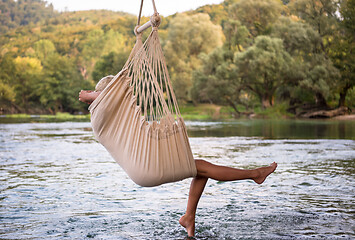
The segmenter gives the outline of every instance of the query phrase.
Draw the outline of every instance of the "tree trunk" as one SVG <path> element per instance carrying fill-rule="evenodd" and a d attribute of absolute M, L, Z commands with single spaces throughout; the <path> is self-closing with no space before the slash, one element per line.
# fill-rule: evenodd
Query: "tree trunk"
<path fill-rule="evenodd" d="M 262 108 L 264 109 L 268 108 L 272 106 L 272 98 L 268 95 L 270 94 L 263 94 L 265 95 L 261 96 L 262 102 Z"/>
<path fill-rule="evenodd" d="M 347 93 L 347 92 L 350 88 L 350 85 L 348 84 L 343 88 L 341 89 L 340 94 L 339 102 L 338 103 L 338 107 L 344 107 L 345 105 L 345 101 Z"/>
<path fill-rule="evenodd" d="M 315 98 L 316 96 L 316 104 L 320 107 L 326 109 L 330 108 L 329 107 L 324 97 L 321 93 L 317 92 Z"/>
<path fill-rule="evenodd" d="M 81 74 L 86 81 L 88 78 L 87 73 L 87 69 L 84 67 L 80 67 L 79 69 Z"/>
<path fill-rule="evenodd" d="M 27 101 L 25 93 L 22 93 L 22 104 L 26 114 L 27 112 L 28 114 Z"/>
<path fill-rule="evenodd" d="M 229 104 L 234 110 L 239 116 L 240 114 L 240 113 L 237 108 L 233 101 L 231 101 L 230 97 L 226 96 L 228 97 L 225 97 L 226 100 Z"/>
<path fill-rule="evenodd" d="M 308 118 L 331 118 L 336 116 L 343 115 L 347 114 L 349 110 L 348 109 L 347 107 L 342 107 L 332 110 L 323 110 L 319 111 L 311 112 L 301 115 L 301 117 Z"/>
<path fill-rule="evenodd" d="M 342 107 L 345 106 L 346 91 L 341 91 L 340 94 L 339 102 L 338 103 L 338 107 Z"/>

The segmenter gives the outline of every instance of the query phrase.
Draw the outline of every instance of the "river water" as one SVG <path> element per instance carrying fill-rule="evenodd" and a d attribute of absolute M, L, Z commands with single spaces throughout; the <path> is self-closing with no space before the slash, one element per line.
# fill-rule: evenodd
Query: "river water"
<path fill-rule="evenodd" d="M 260 186 L 248 180 L 232 182 L 219 182 L 209 180 L 199 205 L 196 221 L 196 239 L 355 239 L 355 122 L 313 121 L 278 121 L 247 120 L 234 122 L 186 122 L 194 156 L 219 164 L 241 168 L 252 168 L 276 161 L 280 167 Z M 143 188 L 134 184 L 111 158 L 102 146 L 95 141 L 88 122 L 64 122 L 60 123 L 30 123 L 0 124 L 0 179 L 1 183 L 0 202 L 0 239 L 116 239 L 120 240 L 139 239 L 186 239 L 186 233 L 177 221 L 184 213 L 191 179 L 152 188 Z"/>

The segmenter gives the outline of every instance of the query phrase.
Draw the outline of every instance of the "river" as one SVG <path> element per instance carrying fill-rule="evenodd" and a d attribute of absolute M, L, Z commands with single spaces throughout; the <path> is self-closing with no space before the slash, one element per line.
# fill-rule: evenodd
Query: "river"
<path fill-rule="evenodd" d="M 241 168 L 252 168 L 276 161 L 280 166 L 261 186 L 248 180 L 232 182 L 218 182 L 210 179 L 198 207 L 196 222 L 196 239 L 355 239 L 355 122 L 282 120 L 243 120 L 232 122 L 186 122 L 192 150 L 195 157 L 205 159 L 214 163 Z M 0 179 L 1 183 L 0 202 L 0 239 L 113 239 L 117 240 L 144 239 L 185 239 L 186 233 L 177 221 L 184 213 L 191 179 L 152 188 L 143 188 L 134 184 L 94 138 L 89 122 L 63 122 L 59 123 L 26 123 L 0 124 Z"/>

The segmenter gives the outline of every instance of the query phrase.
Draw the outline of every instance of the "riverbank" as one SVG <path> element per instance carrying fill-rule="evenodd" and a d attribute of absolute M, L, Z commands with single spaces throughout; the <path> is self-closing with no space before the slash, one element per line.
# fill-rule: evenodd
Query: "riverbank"
<path fill-rule="evenodd" d="M 245 110 L 241 113 L 237 113 L 230 107 L 211 104 L 200 104 L 196 105 L 188 104 L 186 105 L 180 105 L 180 111 L 182 116 L 185 120 L 196 121 L 230 121 L 238 119 L 306 119 L 304 118 L 300 118 L 293 114 L 287 112 L 287 105 L 281 104 L 266 109 L 256 108 L 251 111 Z M 80 114 L 58 113 L 54 115 L 46 114 L 40 114 L 36 115 L 30 114 L 14 114 L 0 115 L 0 123 L 9 123 L 32 122 L 63 122 L 70 121 L 81 122 L 90 121 L 90 114 Z M 343 120 L 346 121 L 355 121 L 355 114 L 348 114 L 325 119 Z"/>
<path fill-rule="evenodd" d="M 236 118 L 236 117 L 232 110 L 227 107 L 220 106 L 211 104 L 201 104 L 196 106 L 192 105 L 181 105 L 180 110 L 182 117 L 186 120 L 203 121 L 232 120 Z M 32 122 L 54 122 L 77 121 L 90 121 L 90 114 L 86 113 L 86 114 L 57 113 L 53 115 L 47 114 L 6 114 L 0 115 L 0 123 L 9 123 Z"/>

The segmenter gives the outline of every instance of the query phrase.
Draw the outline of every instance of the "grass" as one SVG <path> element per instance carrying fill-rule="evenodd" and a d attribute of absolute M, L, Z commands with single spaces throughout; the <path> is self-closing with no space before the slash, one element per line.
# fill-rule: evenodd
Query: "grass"
<path fill-rule="evenodd" d="M 23 122 L 55 122 L 76 121 L 90 121 L 90 116 L 89 114 L 85 115 L 73 115 L 69 113 L 58 113 L 54 115 L 40 115 L 20 114 L 15 114 L 1 115 L 0 122 L 2 123 Z"/>
<path fill-rule="evenodd" d="M 212 104 L 202 104 L 194 105 L 184 105 L 180 106 L 180 110 L 184 119 L 187 120 L 230 120 L 235 119 L 235 112 L 232 107 L 226 106 L 220 106 Z M 254 118 L 274 119 L 287 118 L 292 118 L 295 116 L 287 112 L 288 104 L 286 103 L 280 103 L 266 109 L 262 109 L 261 107 L 254 107 L 256 108 L 250 111 L 255 113 Z M 242 112 L 246 112 L 244 106 L 238 106 L 238 109 Z M 239 118 L 245 118 L 245 115 L 240 115 Z"/>
<path fill-rule="evenodd" d="M 277 104 L 266 109 L 261 109 L 260 107 L 255 109 L 254 110 L 254 111 L 258 118 L 276 119 L 285 118 L 291 118 L 295 116 L 287 111 L 288 105 L 287 103 L 279 103 L 281 104 Z"/>
<path fill-rule="evenodd" d="M 185 120 L 197 120 L 201 121 L 214 120 L 230 119 L 232 115 L 231 115 L 228 107 L 223 107 L 218 105 L 210 104 L 199 104 L 195 105 L 191 104 L 180 105 L 180 111 L 182 115 Z"/>

